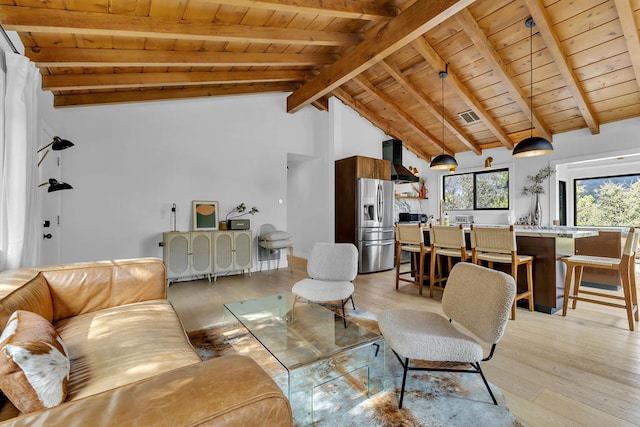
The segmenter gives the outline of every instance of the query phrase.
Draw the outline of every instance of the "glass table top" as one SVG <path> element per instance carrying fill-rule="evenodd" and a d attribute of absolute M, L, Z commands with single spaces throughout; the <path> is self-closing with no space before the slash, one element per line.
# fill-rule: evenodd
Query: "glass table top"
<path fill-rule="evenodd" d="M 288 371 L 346 351 L 364 344 L 371 343 L 381 338 L 379 334 L 348 320 L 333 311 L 318 304 L 299 300 L 294 304 L 294 294 L 285 293 L 265 297 L 224 304 L 226 319 L 239 321 Z"/>

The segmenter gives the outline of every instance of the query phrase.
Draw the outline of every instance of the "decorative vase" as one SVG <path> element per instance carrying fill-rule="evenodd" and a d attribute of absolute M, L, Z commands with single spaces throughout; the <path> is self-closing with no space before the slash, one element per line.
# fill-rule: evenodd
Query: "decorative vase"
<path fill-rule="evenodd" d="M 539 197 L 539 193 L 536 193 L 535 204 L 535 208 L 533 217 L 534 221 L 534 225 L 539 226 L 541 225 L 542 219 L 542 211 Z"/>

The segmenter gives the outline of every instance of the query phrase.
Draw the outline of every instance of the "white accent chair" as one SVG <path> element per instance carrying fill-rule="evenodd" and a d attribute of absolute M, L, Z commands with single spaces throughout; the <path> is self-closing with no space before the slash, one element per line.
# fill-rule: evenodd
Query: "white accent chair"
<path fill-rule="evenodd" d="M 456 264 L 451 271 L 442 298 L 442 308 L 446 317 L 434 312 L 405 309 L 384 310 L 379 316 L 378 322 L 382 334 L 404 369 L 398 408 L 402 408 L 407 373 L 409 370 L 472 373 L 480 374 L 494 404 L 498 405 L 495 397 L 480 367 L 480 362 L 488 360 L 493 356 L 497 344 L 502 337 L 507 324 L 516 289 L 514 278 L 505 273 L 465 262 Z M 462 365 L 458 368 L 429 368 L 410 366 L 409 359 L 436 362 L 451 362 Z M 489 354 L 485 357 L 481 341 L 492 346 Z M 456 327 L 455 321 L 471 332 L 474 336 L 469 335 Z"/>
<path fill-rule="evenodd" d="M 350 299 L 355 310 L 355 306 L 352 295 L 354 288 L 353 281 L 357 275 L 358 267 L 358 250 L 352 243 L 316 243 L 312 249 L 307 265 L 307 271 L 310 277 L 296 282 L 292 288 L 292 292 L 295 296 L 293 306 L 300 297 L 311 302 L 325 304 L 339 301 L 342 309 L 343 319 L 345 315 L 345 303 Z"/>

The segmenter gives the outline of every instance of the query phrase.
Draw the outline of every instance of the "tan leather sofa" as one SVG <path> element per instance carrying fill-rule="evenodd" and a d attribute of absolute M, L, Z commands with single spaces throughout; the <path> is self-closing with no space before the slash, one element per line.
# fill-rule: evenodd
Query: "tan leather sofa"
<path fill-rule="evenodd" d="M 166 300 L 165 267 L 160 259 L 144 259 L 81 263 L 1 272 L 0 280 L 0 331 L 14 311 L 20 309 L 37 313 L 52 323 L 65 344 L 71 361 L 71 370 L 66 401 L 56 407 L 22 415 L 4 396 L 0 413 L 0 425 L 31 426 L 35 425 L 94 426 L 132 425 L 145 426 L 245 426 L 249 425 L 292 426 L 292 415 L 289 403 L 273 380 L 250 358 L 242 356 L 219 357 L 202 362 L 188 341 L 182 325 L 171 304 Z"/>

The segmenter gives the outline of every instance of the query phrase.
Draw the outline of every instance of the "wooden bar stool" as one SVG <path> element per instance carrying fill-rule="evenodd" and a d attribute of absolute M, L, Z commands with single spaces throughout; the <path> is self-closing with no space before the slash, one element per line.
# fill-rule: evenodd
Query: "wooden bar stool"
<path fill-rule="evenodd" d="M 513 226 L 505 227 L 479 227 L 475 228 L 472 224 L 471 229 L 472 263 L 479 264 L 484 260 L 489 268 L 494 268 L 494 263 L 507 264 L 511 264 L 511 274 L 517 286 L 518 280 L 518 267 L 524 264 L 526 267 L 527 281 L 527 288 L 524 292 L 520 293 L 516 290 L 510 318 L 515 321 L 516 315 L 516 302 L 524 298 L 528 300 L 529 311 L 534 311 L 533 280 L 533 263 L 534 257 L 529 255 L 522 255 L 517 253 L 517 247 L 515 231 Z"/>
<path fill-rule="evenodd" d="M 395 286 L 397 291 L 400 281 L 417 284 L 419 289 L 419 295 L 423 295 L 424 267 L 424 263 L 425 255 L 431 253 L 431 247 L 424 245 L 424 240 L 423 227 L 419 224 L 396 224 L 395 228 L 396 250 L 396 277 Z M 402 251 L 406 251 L 411 253 L 413 258 L 413 268 L 408 271 L 400 272 L 400 260 Z M 415 278 L 410 279 L 403 277 L 405 275 L 411 275 Z"/>
<path fill-rule="evenodd" d="M 430 278 L 430 296 L 432 299 L 434 290 L 444 291 L 444 285 L 439 284 L 447 281 L 448 273 L 453 268 L 453 258 L 458 258 L 463 262 L 472 257 L 472 253 L 466 249 L 465 236 L 463 226 L 442 226 L 434 225 L 429 228 L 431 247 Z M 441 263 L 440 256 L 447 256 L 447 274 L 443 274 Z M 436 263 L 438 268 L 438 276 L 436 276 Z"/>
<path fill-rule="evenodd" d="M 635 268 L 635 261 L 638 243 L 640 239 L 640 228 L 631 228 L 627 236 L 621 258 L 615 258 L 581 255 L 574 255 L 560 259 L 567 265 L 564 295 L 563 311 L 561 315 L 566 316 L 569 299 L 572 299 L 572 309 L 576 308 L 577 301 L 582 301 L 626 309 L 630 331 L 634 331 L 635 322 L 639 321 Z M 601 292 L 580 289 L 582 274 L 584 267 L 590 267 L 599 269 L 618 270 L 622 281 L 623 296 Z M 607 300 L 624 301 L 624 303 L 617 303 Z M 573 282 L 573 292 L 570 296 L 570 290 Z"/>

